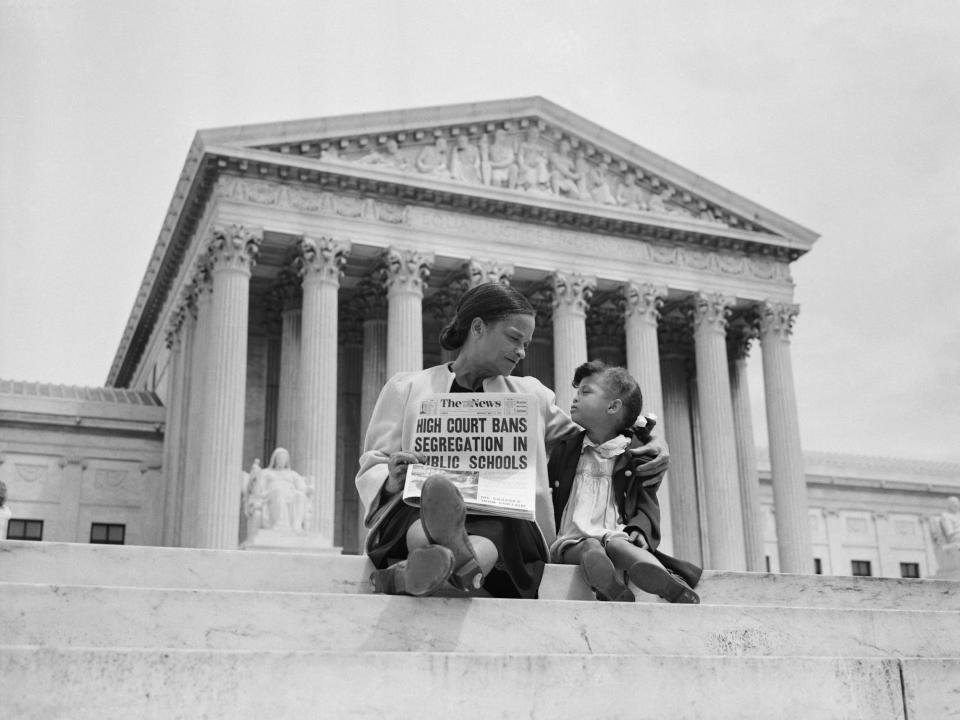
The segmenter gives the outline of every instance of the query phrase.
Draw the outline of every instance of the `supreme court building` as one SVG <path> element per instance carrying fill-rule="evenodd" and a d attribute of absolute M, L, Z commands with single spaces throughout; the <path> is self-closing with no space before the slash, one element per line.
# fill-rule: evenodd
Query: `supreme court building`
<path fill-rule="evenodd" d="M 278 446 L 289 449 L 294 469 L 313 480 L 311 529 L 325 546 L 357 551 L 362 533 L 353 481 L 367 420 L 387 377 L 453 359 L 436 340 L 463 290 L 479 282 L 508 282 L 529 297 L 538 311 L 535 339 L 517 373 L 533 375 L 556 390 L 559 406 L 569 407 L 574 367 L 594 357 L 626 366 L 642 384 L 646 411 L 657 414 L 671 451 L 670 469 L 660 494 L 666 548 L 714 569 L 813 572 L 821 508 L 811 507 L 800 441 L 790 348 L 791 331 L 798 312 L 789 265 L 813 247 L 817 234 L 539 97 L 200 131 L 191 147 L 107 380 L 114 392 L 137 398 L 145 414 L 126 425 L 123 437 L 150 436 L 152 458 L 137 465 L 150 501 L 151 530 L 142 532 L 144 544 L 236 549 L 241 539 L 241 473 Z M 753 434 L 746 363 L 762 363 L 768 438 Z M 102 495 L 107 460 L 77 469 Z M 948 488 L 929 506 L 915 503 L 916 534 Z M 769 457 L 758 461 L 756 445 L 768 445 Z M 921 539 L 914 556 L 930 556 Z"/>

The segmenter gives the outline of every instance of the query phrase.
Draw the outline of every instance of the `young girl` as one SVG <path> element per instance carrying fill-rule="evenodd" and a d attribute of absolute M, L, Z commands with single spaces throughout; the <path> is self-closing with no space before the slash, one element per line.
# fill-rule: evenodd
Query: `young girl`
<path fill-rule="evenodd" d="M 587 581 L 599 600 L 634 601 L 634 594 L 622 580 L 624 571 L 636 586 L 671 602 L 699 603 L 699 597 L 693 590 L 700 578 L 701 568 L 659 552 L 659 507 L 656 495 L 663 473 L 647 478 L 636 478 L 625 454 L 634 439 L 634 426 L 642 408 L 642 396 L 638 384 L 625 369 L 593 361 L 576 368 L 573 384 L 577 391 L 571 407 L 571 418 L 585 430 L 558 445 L 551 454 L 548 471 L 558 532 L 550 551 L 553 562 L 580 565 Z"/>

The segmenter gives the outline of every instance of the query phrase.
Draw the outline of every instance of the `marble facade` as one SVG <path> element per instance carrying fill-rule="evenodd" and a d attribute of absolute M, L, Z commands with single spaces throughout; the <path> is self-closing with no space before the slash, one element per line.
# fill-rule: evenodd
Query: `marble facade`
<path fill-rule="evenodd" d="M 765 507 L 776 509 L 775 568 L 784 572 L 812 572 L 814 548 L 790 357 L 790 336 L 797 315 L 789 264 L 812 248 L 816 234 L 538 97 L 514 100 L 201 131 L 194 141 L 108 378 L 111 386 L 156 392 L 166 409 L 160 544 L 231 549 L 240 543 L 238 479 L 242 470 L 280 445 L 315 482 L 309 528 L 331 548 L 357 549 L 362 534 L 353 480 L 364 427 L 380 388 L 390 374 L 448 360 L 435 339 L 463 288 L 480 281 L 511 282 L 538 308 L 538 334 L 519 372 L 536 376 L 557 391 L 559 405 L 569 404 L 572 369 L 591 356 L 626 365 L 639 379 L 672 449 L 671 472 L 661 492 L 666 547 L 715 569 L 763 570 L 771 540 L 764 536 Z M 757 475 L 754 438 L 744 368 L 752 345 L 763 365 L 770 462 L 770 497 Z"/>

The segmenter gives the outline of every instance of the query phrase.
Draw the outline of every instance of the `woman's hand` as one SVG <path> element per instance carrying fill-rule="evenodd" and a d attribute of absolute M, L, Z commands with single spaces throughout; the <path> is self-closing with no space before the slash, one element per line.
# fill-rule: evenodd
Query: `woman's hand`
<path fill-rule="evenodd" d="M 406 476 L 407 466 L 421 461 L 417 454 L 403 451 L 393 453 L 389 456 L 387 464 L 388 468 L 388 478 L 384 486 L 384 491 L 391 495 L 398 493 L 404 488 Z"/>
<path fill-rule="evenodd" d="M 651 435 L 644 444 L 630 447 L 629 451 L 633 462 L 635 475 L 640 478 L 648 478 L 653 477 L 666 471 L 669 463 L 669 451 L 665 441 L 661 436 Z"/>

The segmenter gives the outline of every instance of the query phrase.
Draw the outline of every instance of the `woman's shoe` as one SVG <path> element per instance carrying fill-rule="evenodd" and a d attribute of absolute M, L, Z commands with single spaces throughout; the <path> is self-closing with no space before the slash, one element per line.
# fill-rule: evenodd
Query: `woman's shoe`
<path fill-rule="evenodd" d="M 450 577 L 451 584 L 465 591 L 481 588 L 484 575 L 465 528 L 466 509 L 459 491 L 450 481 L 441 476 L 433 475 L 425 479 L 420 496 L 421 508 L 420 513 L 421 521 L 427 537 L 431 542 L 445 547 L 452 551 L 454 558 L 454 569 Z"/>
<path fill-rule="evenodd" d="M 376 570 L 371 574 L 370 579 L 374 593 L 394 595 L 403 594 L 418 596 L 430 595 L 440 588 L 450 578 L 454 565 L 454 555 L 448 548 L 437 545 L 433 545 L 423 548 L 418 548 L 409 552 L 407 559 L 394 564 L 382 570 Z"/>
<path fill-rule="evenodd" d="M 582 554 L 580 565 L 586 580 L 595 593 L 598 599 L 604 601 L 635 602 L 635 597 L 632 591 L 622 582 L 621 574 L 603 550 L 590 550 Z"/>
<path fill-rule="evenodd" d="M 638 587 L 646 592 L 656 595 L 672 603 L 691 604 L 700 604 L 700 598 L 680 577 L 661 566 L 652 562 L 638 561 L 629 568 L 628 575 L 631 581 Z"/>

